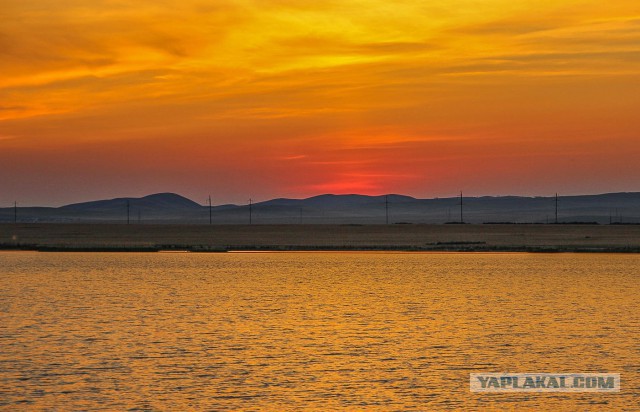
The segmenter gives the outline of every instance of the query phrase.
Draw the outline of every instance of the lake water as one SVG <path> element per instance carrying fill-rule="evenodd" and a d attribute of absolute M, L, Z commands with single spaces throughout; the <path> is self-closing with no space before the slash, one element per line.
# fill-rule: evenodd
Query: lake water
<path fill-rule="evenodd" d="M 7 410 L 270 410 L 637 410 L 640 406 L 640 256 L 600 254 L 218 253 L 151 253 L 145 254 L 0 252 L 0 408 Z M 623 386 L 621 393 L 542 393 L 478 394 L 469 392 L 469 374 L 473 372 L 620 372 Z"/>

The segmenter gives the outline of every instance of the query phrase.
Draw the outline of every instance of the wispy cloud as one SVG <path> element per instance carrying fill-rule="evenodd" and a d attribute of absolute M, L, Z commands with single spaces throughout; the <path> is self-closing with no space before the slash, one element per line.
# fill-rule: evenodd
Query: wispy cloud
<path fill-rule="evenodd" d="M 170 155 L 180 151 L 185 176 L 194 172 L 193 158 L 206 157 L 220 175 L 238 167 L 230 159 L 242 159 L 244 169 L 260 165 L 265 175 L 296 187 L 334 187 L 349 176 L 371 191 L 393 182 L 385 177 L 396 173 L 413 182 L 402 162 L 422 171 L 446 174 L 446 167 L 436 166 L 441 159 L 505 159 L 505 153 L 516 157 L 519 147 L 558 145 L 568 157 L 576 147 L 594 153 L 614 139 L 626 154 L 635 151 L 640 64 L 640 18 L 636 1 L 618 0 L 612 5 L 589 0 L 534 1 L 416 0 L 335 0 L 316 2 L 285 0 L 141 0 L 134 2 L 106 0 L 4 0 L 0 12 L 0 96 L 0 133 L 25 148 L 20 156 L 28 158 L 30 150 L 54 150 L 91 144 L 130 145 L 171 162 Z M 534 152 L 542 164 L 548 160 L 542 153 Z M 130 163 L 132 173 L 144 161 Z"/>

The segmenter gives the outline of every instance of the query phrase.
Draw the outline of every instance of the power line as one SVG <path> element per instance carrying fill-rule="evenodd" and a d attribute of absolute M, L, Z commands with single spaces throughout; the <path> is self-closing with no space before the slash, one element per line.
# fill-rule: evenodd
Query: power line
<path fill-rule="evenodd" d="M 212 222 L 212 205 L 211 196 L 210 194 L 208 198 L 209 210 L 209 223 L 211 226 Z"/>
<path fill-rule="evenodd" d="M 389 196 L 385 195 L 385 210 L 386 224 L 389 224 L 389 206 L 388 197 Z"/>

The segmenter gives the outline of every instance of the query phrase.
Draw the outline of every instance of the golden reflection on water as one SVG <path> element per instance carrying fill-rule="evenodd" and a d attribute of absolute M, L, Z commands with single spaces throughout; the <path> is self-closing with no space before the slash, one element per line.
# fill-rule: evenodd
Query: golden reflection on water
<path fill-rule="evenodd" d="M 156 410 L 631 410 L 640 404 L 640 348 L 637 342 L 640 320 L 638 304 L 640 255 L 572 254 L 234 253 L 222 254 L 4 253 L 0 253 L 0 407 L 10 410 L 60 409 Z M 614 394 L 578 393 L 471 394 L 469 390 L 469 372 L 621 372 L 622 392 Z"/>

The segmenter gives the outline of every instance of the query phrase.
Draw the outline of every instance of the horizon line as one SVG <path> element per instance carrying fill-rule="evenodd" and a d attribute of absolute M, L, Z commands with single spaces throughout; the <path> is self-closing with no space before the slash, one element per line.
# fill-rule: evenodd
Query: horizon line
<path fill-rule="evenodd" d="M 173 192 L 158 192 L 136 197 L 135 196 L 104 198 L 82 201 L 68 203 L 57 206 L 35 205 L 21 205 L 16 201 L 11 201 L 11 205 L 4 207 L 0 207 L 0 209 L 27 208 L 60 208 L 69 206 L 95 202 L 121 200 L 138 200 L 153 196 L 162 195 L 175 195 L 190 201 L 202 207 L 209 207 L 209 204 L 202 204 L 193 200 L 189 197 Z M 461 195 L 459 194 L 448 197 L 439 197 L 422 198 L 396 193 L 389 193 L 376 195 L 372 195 L 355 193 L 322 193 L 320 194 L 300 198 L 288 197 L 276 197 L 256 202 L 254 198 L 251 204 L 256 205 L 276 200 L 285 200 L 302 201 L 324 196 L 334 196 L 338 197 L 355 196 L 374 198 L 379 198 L 387 196 L 395 196 L 404 197 L 420 201 L 455 199 L 460 199 Z M 515 195 L 511 194 L 503 195 L 474 195 L 466 196 L 462 195 L 462 198 L 472 199 L 487 198 L 526 198 L 530 199 L 543 198 L 547 198 L 552 199 L 556 197 L 560 198 L 575 197 L 600 196 L 627 194 L 640 194 L 640 191 L 619 191 L 621 192 L 589 193 L 562 195 L 559 193 L 555 193 L 548 195 Z M 241 207 L 249 204 L 247 200 L 247 204 L 229 203 L 220 203 L 212 207 L 229 206 L 234 206 Z"/>

